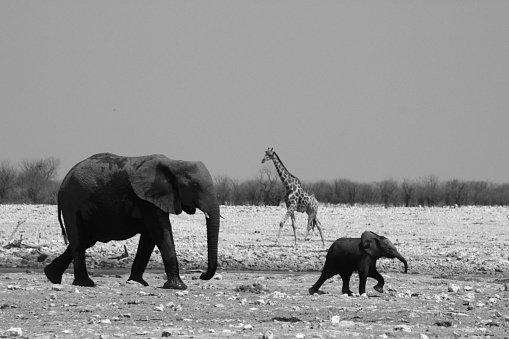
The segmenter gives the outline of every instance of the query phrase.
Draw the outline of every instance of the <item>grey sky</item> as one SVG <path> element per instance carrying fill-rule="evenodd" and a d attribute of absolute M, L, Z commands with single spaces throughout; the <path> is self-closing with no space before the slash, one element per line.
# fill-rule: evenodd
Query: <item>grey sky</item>
<path fill-rule="evenodd" d="M 54 156 L 61 159 L 60 176 L 64 175 L 75 163 L 95 153 L 106 151 L 124 155 L 162 153 L 174 159 L 203 160 L 214 176 L 223 174 L 242 179 L 257 175 L 266 147 L 273 147 L 289 170 L 303 180 L 346 178 L 361 181 L 412 178 L 433 174 L 444 180 L 452 178 L 509 182 L 509 1 L 409 1 L 391 1 L 63 1 L 0 1 L 0 159 L 18 160 Z"/>

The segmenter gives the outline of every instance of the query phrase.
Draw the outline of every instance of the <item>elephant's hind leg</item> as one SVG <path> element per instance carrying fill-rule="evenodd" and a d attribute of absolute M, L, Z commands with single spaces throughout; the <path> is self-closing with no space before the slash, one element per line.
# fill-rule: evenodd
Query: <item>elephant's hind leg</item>
<path fill-rule="evenodd" d="M 155 243 L 153 239 L 147 233 L 142 233 L 140 238 L 136 255 L 131 269 L 131 273 L 128 281 L 135 281 L 145 286 L 150 286 L 143 278 L 143 274 L 145 270 L 151 255 L 155 247 Z"/>
<path fill-rule="evenodd" d="M 62 254 L 56 258 L 48 265 L 44 268 L 44 272 L 49 281 L 55 284 L 61 284 L 62 276 L 65 271 L 73 260 L 72 253 L 69 245 Z"/>
<path fill-rule="evenodd" d="M 72 249 L 72 253 L 74 268 L 74 274 L 75 278 L 73 282 L 73 285 L 88 287 L 94 287 L 95 285 L 94 281 L 89 277 L 86 266 L 86 249 L 92 247 L 95 243 L 95 241 L 90 241 L 90 239 L 86 245 L 81 244 L 74 249 Z"/>
<path fill-rule="evenodd" d="M 325 292 L 321 291 L 320 290 L 321 285 L 322 286 L 324 282 L 332 277 L 336 274 L 338 273 L 333 270 L 324 268 L 319 278 L 313 286 L 308 290 L 310 294 L 316 294 L 314 293 L 321 294 L 325 294 Z"/>

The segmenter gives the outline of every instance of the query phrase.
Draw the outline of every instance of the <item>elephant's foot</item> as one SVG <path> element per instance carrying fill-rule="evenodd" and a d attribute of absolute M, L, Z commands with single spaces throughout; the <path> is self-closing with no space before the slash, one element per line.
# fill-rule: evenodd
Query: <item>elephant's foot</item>
<path fill-rule="evenodd" d="M 133 276 L 131 275 L 128 279 L 128 281 L 133 281 L 138 283 L 144 286 L 149 286 L 149 284 L 140 276 Z"/>
<path fill-rule="evenodd" d="M 187 288 L 186 284 L 183 283 L 179 276 L 175 278 L 169 279 L 164 283 L 163 288 L 166 289 L 171 289 L 186 290 Z"/>
<path fill-rule="evenodd" d="M 86 287 L 94 287 L 95 285 L 94 281 L 92 280 L 88 277 L 84 278 L 75 278 L 73 282 L 73 285 L 81 286 Z"/>
<path fill-rule="evenodd" d="M 316 289 L 312 287 L 310 288 L 308 289 L 310 290 L 308 290 L 311 295 L 315 294 L 322 295 L 327 293 L 325 292 L 324 292 L 318 289 Z"/>
<path fill-rule="evenodd" d="M 54 271 L 51 267 L 51 263 L 50 265 L 48 265 L 44 268 L 44 272 L 49 281 L 53 283 L 54 284 L 61 284 L 62 276 L 62 274 L 56 273 Z"/>
<path fill-rule="evenodd" d="M 373 287 L 377 292 L 381 293 L 385 292 L 383 290 L 383 286 L 382 286 L 377 285 Z"/>

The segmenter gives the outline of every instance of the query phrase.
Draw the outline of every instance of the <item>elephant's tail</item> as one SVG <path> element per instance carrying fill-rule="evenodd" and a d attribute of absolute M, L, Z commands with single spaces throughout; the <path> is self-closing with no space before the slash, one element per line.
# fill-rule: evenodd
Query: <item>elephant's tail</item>
<path fill-rule="evenodd" d="M 59 202 L 58 201 L 57 210 L 58 219 L 61 229 L 63 238 L 66 245 L 68 245 L 68 240 L 64 226 L 62 221 L 61 212 L 62 210 Z"/>

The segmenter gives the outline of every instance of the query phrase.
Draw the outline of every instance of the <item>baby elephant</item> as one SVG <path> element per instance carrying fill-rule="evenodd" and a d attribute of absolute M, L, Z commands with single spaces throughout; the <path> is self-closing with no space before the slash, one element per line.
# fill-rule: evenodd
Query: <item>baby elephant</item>
<path fill-rule="evenodd" d="M 407 262 L 404 257 L 400 254 L 390 240 L 385 237 L 381 236 L 369 231 L 365 231 L 360 238 L 341 238 L 335 241 L 328 250 L 325 263 L 320 277 L 314 285 L 309 290 L 310 294 L 318 293 L 323 294 L 319 289 L 326 280 L 337 274 L 341 276 L 343 283 L 342 294 L 353 295 L 349 288 L 349 282 L 353 271 L 359 271 L 359 294 L 364 295 L 367 277 L 371 277 L 377 280 L 378 282 L 374 289 L 383 294 L 384 279 L 376 269 L 376 260 L 382 257 L 391 258 L 397 258 L 404 264 L 405 268 L 404 273 L 407 273 Z"/>

